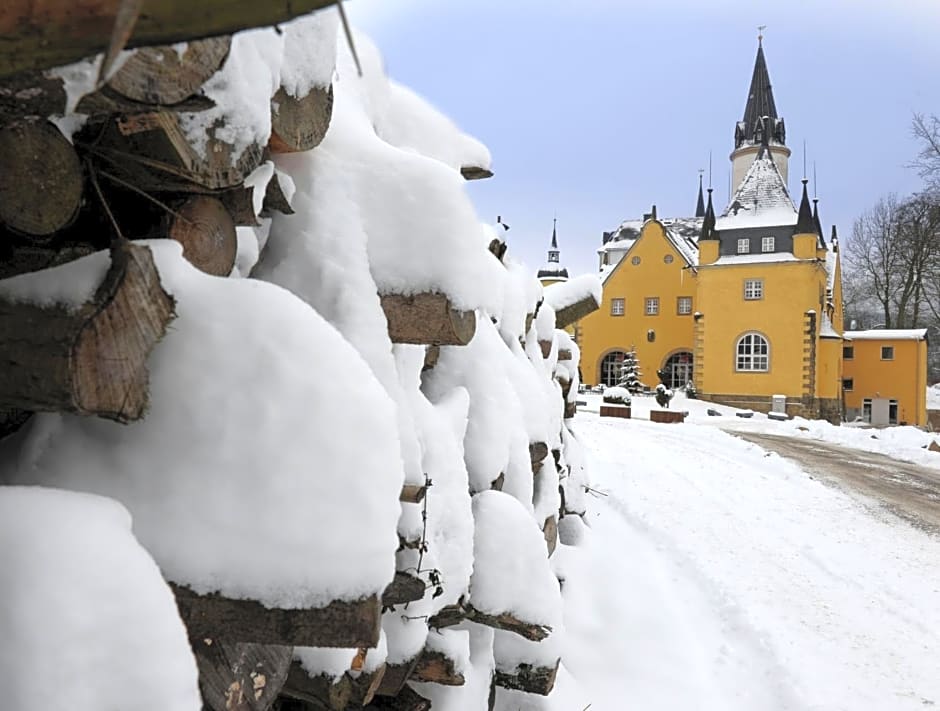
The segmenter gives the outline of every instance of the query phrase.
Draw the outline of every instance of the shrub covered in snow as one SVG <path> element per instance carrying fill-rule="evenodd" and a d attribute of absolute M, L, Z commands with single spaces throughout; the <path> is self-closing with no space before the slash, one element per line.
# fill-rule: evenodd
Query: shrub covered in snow
<path fill-rule="evenodd" d="M 614 404 L 631 405 L 631 396 L 627 388 L 620 386 L 607 387 L 603 392 L 603 403 Z"/>

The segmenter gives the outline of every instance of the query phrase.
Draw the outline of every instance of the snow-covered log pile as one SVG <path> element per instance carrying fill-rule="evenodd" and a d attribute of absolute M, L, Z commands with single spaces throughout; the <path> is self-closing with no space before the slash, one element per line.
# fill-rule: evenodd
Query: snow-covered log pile
<path fill-rule="evenodd" d="M 190 711 L 202 703 L 215 711 L 328 708 L 465 709 L 516 708 L 520 693 L 549 701 L 565 644 L 555 548 L 581 537 L 587 484 L 579 446 L 565 421 L 574 415 L 579 354 L 533 276 L 507 254 L 493 255 L 494 231 L 479 221 L 465 192 L 465 179 L 489 173 L 489 152 L 415 94 L 387 79 L 377 49 L 364 36 L 355 37 L 363 75 L 337 37 L 337 16 L 328 9 L 273 30 L 249 31 L 195 51 L 196 44 L 134 51 L 101 89 L 91 82 L 99 59 L 45 72 L 65 100 L 5 124 L 50 130 L 76 159 L 80 209 L 47 237 L 4 221 L 0 304 L 0 437 L 0 526 L 16 543 L 3 563 L 14 577 L 3 589 L 30 614 L 0 619 L 0 629 L 26 651 L 2 649 L 0 671 L 15 682 L 13 711 L 37 706 L 28 686 L 35 667 L 51 669 L 42 679 L 83 677 L 80 695 L 38 704 L 87 711 L 108 707 Z M 173 597 L 189 637 L 189 648 L 166 606 Z M 76 661 L 92 649 L 98 678 Z M 16 193 L 30 210 L 43 194 Z M 49 614 L 63 594 L 70 606 Z M 129 680 L 115 689 L 111 674 Z"/>

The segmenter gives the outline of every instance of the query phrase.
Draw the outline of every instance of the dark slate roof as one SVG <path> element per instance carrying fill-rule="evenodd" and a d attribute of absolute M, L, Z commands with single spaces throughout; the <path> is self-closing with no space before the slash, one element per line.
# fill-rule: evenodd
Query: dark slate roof
<path fill-rule="evenodd" d="M 719 239 L 715 228 L 716 221 L 712 199 L 712 188 L 708 188 L 708 202 L 704 215 L 700 240 L 706 240 Z"/>
<path fill-rule="evenodd" d="M 818 234 L 810 203 L 808 196 L 807 186 L 808 180 L 804 177 L 802 180 L 802 194 L 795 231 L 794 234 Z"/>
<path fill-rule="evenodd" d="M 557 239 L 557 219 L 553 219 L 553 228 L 551 246 L 551 250 L 558 250 Z"/>
<path fill-rule="evenodd" d="M 700 176 L 698 191 L 697 204 L 695 214 L 695 218 L 704 217 L 705 215 L 705 207 L 703 198 L 702 181 L 702 176 Z"/>
<path fill-rule="evenodd" d="M 771 84 L 762 46 L 759 44 L 743 119 L 746 140 L 753 140 L 753 133 L 759 119 L 763 117 L 778 118 Z"/>
<path fill-rule="evenodd" d="M 567 279 L 569 276 L 568 270 L 564 267 L 558 268 L 559 267 L 552 268 L 546 267 L 538 271 L 537 276 L 538 279 L 547 278 L 563 278 Z"/>
<path fill-rule="evenodd" d="M 818 198 L 813 198 L 813 218 L 817 234 L 819 237 L 819 246 L 825 249 L 826 245 L 818 211 Z"/>

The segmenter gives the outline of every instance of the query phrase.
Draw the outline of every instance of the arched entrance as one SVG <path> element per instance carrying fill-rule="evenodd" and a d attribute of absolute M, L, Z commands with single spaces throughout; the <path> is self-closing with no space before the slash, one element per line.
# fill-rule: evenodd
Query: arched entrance
<path fill-rule="evenodd" d="M 685 384 L 693 379 L 693 356 L 691 352 L 687 351 L 679 351 L 672 354 L 667 358 L 663 367 L 663 371 L 666 377 L 665 385 L 669 388 L 674 390 L 685 386 Z"/>
<path fill-rule="evenodd" d="M 626 355 L 625 351 L 615 350 L 607 353 L 600 362 L 599 371 L 599 384 L 609 387 L 616 385 L 620 381 L 622 363 Z"/>

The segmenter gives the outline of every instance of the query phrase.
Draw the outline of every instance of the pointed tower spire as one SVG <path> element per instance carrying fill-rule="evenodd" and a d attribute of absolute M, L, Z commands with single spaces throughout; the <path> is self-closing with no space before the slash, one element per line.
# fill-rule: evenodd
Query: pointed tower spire
<path fill-rule="evenodd" d="M 814 197 L 812 201 L 813 203 L 813 220 L 816 233 L 819 237 L 820 246 L 825 247 L 826 245 L 824 235 L 821 224 L 818 211 L 818 198 Z"/>
<path fill-rule="evenodd" d="M 700 171 L 696 211 L 695 212 L 695 218 L 704 217 L 705 213 L 705 208 L 703 196 L 703 177 Z"/>
<path fill-rule="evenodd" d="M 557 234 L 557 218 L 554 218 L 551 242 L 550 248 L 547 254 L 547 263 L 537 274 L 537 278 L 555 281 L 567 280 L 568 276 L 567 269 L 562 266 L 560 262 L 560 251 L 558 247 Z"/>
<path fill-rule="evenodd" d="M 557 218 L 553 218 L 553 228 L 551 246 L 551 250 L 558 250 L 557 239 Z"/>
<path fill-rule="evenodd" d="M 795 230 L 795 234 L 818 234 L 811 208 L 808 196 L 807 186 L 808 180 L 804 177 L 802 180 L 802 196 L 798 214 L 798 218 Z"/>
<path fill-rule="evenodd" d="M 707 205 L 704 211 L 702 230 L 700 240 L 714 240 L 718 239 L 718 235 L 715 229 L 716 219 L 712 199 L 712 194 L 713 190 L 710 186 L 707 191 L 708 193 Z"/>
<path fill-rule="evenodd" d="M 758 121 L 764 117 L 778 119 L 778 116 L 761 40 L 760 39 L 744 114 L 745 131 L 752 133 Z"/>

